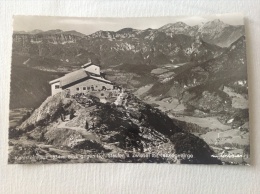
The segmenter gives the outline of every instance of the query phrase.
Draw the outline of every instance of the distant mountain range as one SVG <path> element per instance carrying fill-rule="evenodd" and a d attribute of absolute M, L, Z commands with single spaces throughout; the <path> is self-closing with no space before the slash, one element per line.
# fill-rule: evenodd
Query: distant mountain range
<path fill-rule="evenodd" d="M 37 29 L 28 32 L 24 31 L 14 31 L 14 35 L 20 34 L 21 35 L 36 35 L 36 37 L 30 37 L 33 39 L 39 37 L 43 35 L 70 35 L 77 36 L 83 38 L 83 37 L 87 39 L 92 38 L 110 38 L 115 39 L 128 37 L 129 38 L 140 38 L 156 32 L 161 32 L 165 33 L 169 36 L 173 36 L 175 34 L 181 34 L 189 36 L 200 36 L 205 41 L 209 43 L 213 43 L 219 46 L 223 47 L 227 47 L 233 42 L 241 36 L 244 35 L 244 27 L 240 25 L 235 26 L 226 24 L 218 19 L 200 25 L 190 26 L 182 22 L 172 23 L 167 24 L 158 29 L 153 29 L 139 30 L 130 28 L 126 28 L 116 31 L 117 32 L 111 31 L 99 31 L 92 34 L 88 35 L 78 32 L 74 30 L 68 31 L 63 31 L 59 29 L 45 31 Z"/>
<path fill-rule="evenodd" d="M 20 34 L 23 35 L 29 34 L 30 35 L 35 35 L 39 36 L 44 35 L 64 35 L 64 34 L 76 36 L 88 39 L 91 38 L 112 38 L 141 37 L 137 35 L 147 35 L 152 32 L 152 33 L 156 32 L 163 32 L 170 36 L 177 34 L 182 34 L 190 36 L 201 36 L 203 40 L 209 43 L 213 43 L 219 46 L 223 47 L 227 47 L 233 42 L 241 36 L 244 35 L 244 27 L 240 25 L 235 26 L 226 24 L 218 19 L 200 25 L 190 26 L 182 22 L 172 23 L 167 24 L 158 29 L 153 29 L 139 30 L 130 28 L 126 28 L 119 30 L 115 32 L 111 31 L 99 31 L 95 33 L 88 35 L 78 32 L 74 30 L 68 31 L 63 31 L 59 29 L 45 31 L 37 29 L 28 32 L 24 31 L 14 31 L 14 35 Z"/>
<path fill-rule="evenodd" d="M 22 76 L 15 74 L 21 71 L 24 72 L 21 68 L 32 68 L 42 70 L 37 72 L 37 76 L 42 71 L 55 72 L 69 72 L 79 68 L 90 59 L 95 63 L 100 64 L 103 70 L 107 72 L 108 78 L 121 85 L 136 89 L 147 84 L 154 84 L 153 88 L 148 93 L 152 95 L 173 95 L 181 96 L 183 92 L 199 85 L 208 84 L 219 76 L 225 75 L 229 80 L 229 75 L 235 75 L 237 71 L 240 71 L 239 75 L 233 82 L 246 78 L 246 71 L 244 72 L 235 66 L 244 61 L 243 70 L 246 69 L 246 65 L 244 35 L 244 26 L 234 26 L 226 24 L 219 20 L 214 20 L 203 24 L 194 26 L 190 26 L 182 22 L 173 23 L 167 24 L 157 29 L 151 29 L 139 30 L 131 28 L 126 28 L 116 31 L 98 31 L 92 34 L 87 35 L 74 31 L 63 31 L 58 29 L 46 31 L 36 30 L 29 32 L 18 31 L 13 33 L 13 47 L 12 64 L 14 69 L 12 79 Z M 167 67 L 181 66 L 162 75 L 161 74 L 159 79 L 150 73 L 153 69 Z M 15 86 L 10 89 L 18 96 L 26 93 L 26 90 L 19 94 L 14 90 Z M 45 97 L 49 94 L 42 90 L 41 94 Z M 225 69 L 230 67 L 228 64 L 234 64 L 235 68 Z M 20 103 L 12 107 L 20 107 L 25 103 Z M 173 80 L 161 83 L 162 77 L 166 80 Z M 182 87 L 177 93 L 175 87 Z M 43 88 L 48 88 L 47 82 L 51 80 L 46 80 L 46 86 Z M 18 87 L 15 80 L 11 82 Z M 237 52 L 232 52 L 233 46 Z M 192 84 L 196 78 L 196 85 Z M 158 93 L 157 89 L 164 89 Z M 219 72 L 218 74 L 210 73 L 211 72 Z M 51 76 L 39 76 L 47 78 Z M 39 106 L 38 102 L 33 106 Z M 28 88 L 35 88 L 28 85 Z M 30 83 L 29 79 L 25 83 Z M 42 86 L 36 86 L 38 89 Z M 33 105 L 33 102 L 27 103 Z M 227 80 L 227 84 L 231 83 Z"/>
<path fill-rule="evenodd" d="M 125 28 L 118 31 L 98 31 L 92 34 L 87 35 L 74 31 L 63 31 L 58 29 L 46 31 L 36 30 L 29 32 L 14 32 L 13 37 L 13 50 L 15 53 L 31 55 L 31 57 L 36 56 L 46 57 L 62 61 L 68 61 L 72 64 L 79 64 L 90 58 L 105 66 L 109 64 L 114 65 L 125 63 L 161 65 L 169 63 L 172 64 L 193 61 L 200 61 L 214 57 L 223 52 L 222 50 L 229 46 L 239 38 L 244 35 L 244 26 L 234 26 L 226 24 L 219 20 L 213 20 L 202 25 L 190 26 L 182 22 L 165 25 L 158 29 L 152 29 L 138 30 L 130 28 Z"/>
<path fill-rule="evenodd" d="M 74 30 L 68 31 L 63 31 L 59 29 L 54 30 L 42 31 L 44 30 L 34 29 L 36 30 L 29 31 L 25 32 L 27 31 L 14 31 L 14 34 L 19 34 L 24 35 L 28 34 L 33 35 L 40 35 L 47 34 L 51 35 L 58 34 L 68 34 L 77 36 L 82 37 L 86 36 L 85 34 L 78 32 Z"/>

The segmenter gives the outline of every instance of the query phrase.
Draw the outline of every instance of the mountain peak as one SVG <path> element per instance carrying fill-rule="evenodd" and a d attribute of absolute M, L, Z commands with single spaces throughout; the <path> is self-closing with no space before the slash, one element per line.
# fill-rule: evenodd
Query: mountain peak
<path fill-rule="evenodd" d="M 109 153 L 135 153 L 150 154 L 150 150 L 145 148 L 149 147 L 152 150 L 158 150 L 159 146 L 166 148 L 169 153 L 184 154 L 189 152 L 192 156 L 187 162 L 187 159 L 178 159 L 178 163 L 184 162 L 195 163 L 206 163 L 221 164 L 220 160 L 210 157 L 214 153 L 204 140 L 178 127 L 176 122 L 159 110 L 143 102 L 129 92 L 120 93 L 125 97 L 127 103 L 123 103 L 122 106 L 115 106 L 115 101 L 105 103 L 99 102 L 98 97 L 89 94 L 81 96 L 76 95 L 68 97 L 64 91 L 53 96 L 48 97 L 21 125 L 17 127 L 21 133 L 20 137 L 26 136 L 28 131 L 35 135 L 29 136 L 34 140 L 38 140 L 38 134 L 44 138 L 42 143 L 47 145 L 51 144 L 55 148 L 56 146 L 64 151 L 73 150 L 84 155 L 89 148 L 88 144 L 92 145 L 91 149 L 98 153 L 106 152 Z M 168 163 L 176 163 L 177 161 L 170 158 L 157 157 L 153 158 L 140 157 L 138 160 L 134 157 L 129 157 L 127 160 L 134 162 L 150 162 L 152 158 L 154 161 Z M 75 112 L 74 118 L 69 120 L 67 125 L 59 118 L 67 113 Z M 91 141 L 85 136 L 86 132 L 92 136 Z M 189 147 L 192 143 L 196 144 L 196 149 Z M 104 162 L 104 159 L 99 159 L 95 162 Z M 84 162 L 93 162 L 92 158 Z M 90 121 L 93 126 L 88 126 Z M 92 102 L 86 104 L 86 100 Z M 119 162 L 117 158 L 114 162 Z"/>
<path fill-rule="evenodd" d="M 205 23 L 202 27 L 203 28 L 223 28 L 229 25 L 227 24 L 226 24 L 222 21 L 219 19 L 214 19 L 216 20 L 209 21 Z"/>
<path fill-rule="evenodd" d="M 56 30 L 49 30 L 42 33 L 46 34 L 59 34 L 63 32 L 63 31 L 59 29 L 54 29 Z"/>
<path fill-rule="evenodd" d="M 217 23 L 222 22 L 220 23 L 225 23 L 223 22 L 219 19 L 215 19 L 212 21 L 211 22 Z"/>
<path fill-rule="evenodd" d="M 185 23 L 180 21 L 181 22 L 177 22 L 172 25 L 176 26 L 190 26 Z"/>
<path fill-rule="evenodd" d="M 181 28 L 189 27 L 186 23 L 182 22 L 178 22 L 174 23 L 170 23 L 165 25 L 158 29 L 162 30 L 171 29 L 177 28 L 179 28 L 183 27 Z"/>
<path fill-rule="evenodd" d="M 132 28 L 124 28 L 119 30 L 118 29 L 117 33 L 128 33 L 134 31 L 134 29 Z"/>
<path fill-rule="evenodd" d="M 63 33 L 72 35 L 82 37 L 86 36 L 86 35 L 75 30 L 69 30 L 71 31 L 66 31 Z"/>
<path fill-rule="evenodd" d="M 35 29 L 29 32 L 28 33 L 32 34 L 36 34 L 41 33 L 44 31 L 39 29 Z"/>

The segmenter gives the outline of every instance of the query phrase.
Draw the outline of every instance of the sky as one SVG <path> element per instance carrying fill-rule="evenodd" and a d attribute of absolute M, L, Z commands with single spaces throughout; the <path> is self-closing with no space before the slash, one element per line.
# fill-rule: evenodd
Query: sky
<path fill-rule="evenodd" d="M 129 27 L 142 30 L 149 28 L 155 29 L 169 23 L 174 23 L 180 21 L 192 26 L 210 21 L 215 19 L 219 19 L 225 23 L 233 25 L 243 25 L 244 20 L 242 14 L 224 14 L 220 15 L 198 16 L 188 16 L 166 17 L 126 18 L 98 18 L 68 17 L 46 16 L 13 16 L 13 27 L 14 31 L 31 31 L 35 29 L 39 29 L 45 31 L 47 30 L 60 29 L 64 31 L 75 30 L 82 33 L 87 35 L 95 32 L 100 30 L 109 31 L 116 31 L 125 28 Z"/>

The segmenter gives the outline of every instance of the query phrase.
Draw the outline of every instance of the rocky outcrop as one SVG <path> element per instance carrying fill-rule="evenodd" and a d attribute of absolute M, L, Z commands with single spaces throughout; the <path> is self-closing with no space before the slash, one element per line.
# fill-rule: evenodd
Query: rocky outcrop
<path fill-rule="evenodd" d="M 125 160 L 111 159 L 115 162 L 167 162 L 174 163 L 178 162 L 189 163 L 204 163 L 221 164 L 218 160 L 210 157 L 213 152 L 204 141 L 194 136 L 180 128 L 167 115 L 156 109 L 142 102 L 130 93 L 126 93 L 126 100 L 124 104 L 120 106 L 110 103 L 103 103 L 93 100 L 93 104 L 85 106 L 83 104 L 79 104 L 81 96 L 80 95 L 70 98 L 65 98 L 64 93 L 60 93 L 50 97 L 37 109 L 33 112 L 31 116 L 17 128 L 24 131 L 17 139 L 28 138 L 42 144 L 51 145 L 56 147 L 55 149 L 82 153 L 115 153 L 128 155 Z M 68 120 L 62 121 L 62 114 L 65 118 L 71 108 L 75 111 L 74 116 Z M 146 154 L 150 157 L 133 157 L 137 154 Z M 161 154 L 171 154 L 176 157 L 171 158 L 165 157 Z M 190 156 L 186 157 L 175 158 L 178 156 Z M 152 156 L 153 153 L 158 156 Z M 96 160 L 100 162 L 105 160 Z"/>
<path fill-rule="evenodd" d="M 66 98 L 65 99 L 65 94 L 66 93 L 62 92 L 52 96 L 48 97 L 41 105 L 40 107 L 34 110 L 34 111 L 28 119 L 21 124 L 18 128 L 20 130 L 28 131 L 28 130 L 32 129 L 37 126 L 45 126 L 52 122 L 56 120 L 63 114 L 69 113 L 71 109 L 75 109 L 76 110 L 80 108 L 80 105 L 76 103 L 76 101 L 72 99 Z"/>

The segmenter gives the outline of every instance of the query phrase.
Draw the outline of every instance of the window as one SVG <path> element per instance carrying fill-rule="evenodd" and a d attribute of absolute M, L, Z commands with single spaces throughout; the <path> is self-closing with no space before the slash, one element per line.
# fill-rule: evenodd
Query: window
<path fill-rule="evenodd" d="M 79 91 L 79 88 L 76 88 L 77 91 Z"/>
<path fill-rule="evenodd" d="M 87 90 L 90 90 L 90 87 L 87 87 Z"/>
<path fill-rule="evenodd" d="M 102 86 L 102 90 L 106 90 L 106 87 L 104 86 Z"/>
<path fill-rule="evenodd" d="M 104 96 L 104 93 L 101 93 L 101 96 Z"/>
<path fill-rule="evenodd" d="M 83 90 L 86 90 L 86 87 L 83 87 Z"/>
<path fill-rule="evenodd" d="M 59 89 L 60 88 L 59 85 L 55 85 L 55 89 Z"/>

